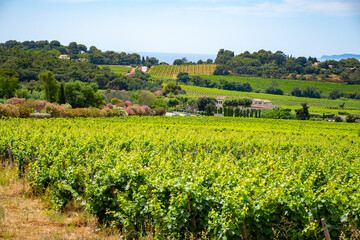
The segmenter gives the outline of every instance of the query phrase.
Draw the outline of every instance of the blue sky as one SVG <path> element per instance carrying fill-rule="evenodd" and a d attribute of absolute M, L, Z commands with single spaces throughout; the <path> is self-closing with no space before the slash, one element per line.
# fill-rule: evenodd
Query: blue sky
<path fill-rule="evenodd" d="M 247 50 L 251 52 L 262 49 L 274 51 L 280 50 L 289 55 L 321 57 L 323 55 L 349 53 L 360 54 L 360 0 L 354 0 L 252 0 L 109 0 L 0 0 L 0 42 L 11 40 L 23 41 L 28 40 L 58 40 L 65 45 L 72 41 L 84 44 L 89 47 L 93 45 L 102 50 L 108 50 L 138 52 L 204 53 L 216 54 L 219 49 L 223 48 L 231 50 L 237 54 Z"/>

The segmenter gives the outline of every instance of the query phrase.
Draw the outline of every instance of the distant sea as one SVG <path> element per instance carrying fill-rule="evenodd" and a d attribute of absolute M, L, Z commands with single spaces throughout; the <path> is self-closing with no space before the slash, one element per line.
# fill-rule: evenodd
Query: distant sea
<path fill-rule="evenodd" d="M 147 55 L 149 57 L 154 57 L 158 59 L 160 64 L 160 62 L 165 62 L 169 64 L 173 64 L 174 60 L 177 59 L 181 59 L 185 57 L 186 57 L 188 61 L 196 62 L 201 59 L 202 61 L 206 61 L 207 59 L 211 59 L 215 62 L 216 54 L 200 54 L 180 53 L 167 53 L 147 52 L 136 52 L 142 57 L 143 55 L 146 59 Z M 131 53 L 133 52 L 129 52 L 127 53 Z"/>

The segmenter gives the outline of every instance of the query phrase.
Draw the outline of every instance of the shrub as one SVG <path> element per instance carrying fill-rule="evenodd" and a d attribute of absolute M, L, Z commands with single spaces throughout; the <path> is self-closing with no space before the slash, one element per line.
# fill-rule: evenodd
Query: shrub
<path fill-rule="evenodd" d="M 28 107 L 24 104 L 20 104 L 19 106 L 18 104 L 19 114 L 20 118 L 29 118 L 30 116 L 31 110 L 32 109 Z"/>
<path fill-rule="evenodd" d="M 65 103 L 65 104 L 60 105 L 64 107 L 67 109 L 72 109 L 72 107 L 69 103 Z"/>
<path fill-rule="evenodd" d="M 117 110 L 119 115 L 117 116 L 124 117 L 128 116 L 128 113 L 123 109 L 125 108 L 119 107 L 114 110 Z"/>
<path fill-rule="evenodd" d="M 125 111 L 127 111 L 130 116 L 132 113 L 131 114 L 128 112 L 132 110 L 134 113 L 134 115 L 142 116 L 146 114 L 145 110 L 139 105 L 137 104 L 135 104 L 125 109 Z"/>
<path fill-rule="evenodd" d="M 335 119 L 334 117 L 335 122 L 343 122 L 342 118 L 339 116 L 335 116 Z"/>
<path fill-rule="evenodd" d="M 57 104 L 53 103 L 47 103 L 45 108 L 46 112 L 47 113 L 51 114 L 51 117 L 65 117 L 66 115 L 66 108 Z"/>
<path fill-rule="evenodd" d="M 25 98 L 20 98 L 14 97 L 7 100 L 8 105 L 9 104 L 14 105 L 19 104 L 23 104 L 25 102 Z"/>
<path fill-rule="evenodd" d="M 28 101 L 24 103 L 26 104 L 24 105 L 26 105 L 30 108 L 34 109 L 37 112 L 41 112 L 45 107 L 47 102 L 45 101 Z"/>
<path fill-rule="evenodd" d="M 356 116 L 352 114 L 348 114 L 346 117 L 346 122 L 351 123 L 355 122 L 356 120 Z"/>
<path fill-rule="evenodd" d="M 122 101 L 116 98 L 112 98 L 114 99 L 110 99 L 112 100 L 110 101 L 112 105 L 117 105 L 117 104 L 122 102 Z"/>
<path fill-rule="evenodd" d="M 0 104 L 0 117 L 20 117 L 20 115 L 18 107 L 14 105 L 6 104 Z"/>
<path fill-rule="evenodd" d="M 141 106 L 141 108 L 143 108 L 145 112 L 145 115 L 150 115 L 151 111 L 150 107 L 149 107 L 145 105 L 146 106 Z"/>
<path fill-rule="evenodd" d="M 165 108 L 161 107 L 160 107 L 153 109 L 154 115 L 161 116 L 166 114 L 166 112 Z"/>

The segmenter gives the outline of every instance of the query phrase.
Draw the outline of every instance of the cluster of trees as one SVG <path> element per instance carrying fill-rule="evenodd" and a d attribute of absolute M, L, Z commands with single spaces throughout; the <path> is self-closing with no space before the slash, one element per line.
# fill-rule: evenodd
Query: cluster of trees
<path fill-rule="evenodd" d="M 21 50 L 36 51 L 40 51 L 51 52 L 58 57 L 61 54 L 65 54 L 70 55 L 71 59 L 75 59 L 84 58 L 88 59 L 91 63 L 95 64 L 118 65 L 139 65 L 141 62 L 140 55 L 136 53 L 128 54 L 124 52 L 119 53 L 112 51 L 107 51 L 103 52 L 94 46 L 88 48 L 83 44 L 79 44 L 75 42 L 70 42 L 68 46 L 61 45 L 60 41 L 54 40 L 50 42 L 46 40 L 36 41 L 29 41 L 19 42 L 14 40 L 10 40 L 4 43 L 0 43 L 0 47 L 11 49 L 16 48 Z"/>
<path fill-rule="evenodd" d="M 196 62 L 188 61 L 186 57 L 185 57 L 181 59 L 176 59 L 174 60 L 173 65 L 188 65 L 205 64 L 212 64 L 213 62 L 213 60 L 212 59 L 208 59 L 205 61 L 201 60 L 201 59 Z"/>
<path fill-rule="evenodd" d="M 247 51 L 236 56 L 232 51 L 220 49 L 217 55 L 215 62 L 218 65 L 214 72 L 214 75 L 227 75 L 231 74 L 238 75 L 247 75 L 270 78 L 287 78 L 290 76 L 296 80 L 297 75 L 311 75 L 313 79 L 319 77 L 322 79 L 326 79 L 332 74 L 340 76 L 343 81 L 349 84 L 360 84 L 360 63 L 356 58 L 337 61 L 331 60 L 323 62 L 318 62 L 317 58 L 309 57 L 298 57 L 286 56 L 283 52 L 279 51 L 273 53 L 270 51 L 261 50 L 257 52 L 251 53 Z"/>
<path fill-rule="evenodd" d="M 15 47 L 11 49 L 0 47 L 0 68 L 5 69 L 11 69 L 15 71 L 16 77 L 21 84 L 27 87 L 30 91 L 38 89 L 36 86 L 39 79 L 39 72 L 50 71 L 54 74 L 55 80 L 60 82 L 79 81 L 89 83 L 96 83 L 100 89 L 104 89 L 108 88 L 129 90 L 146 89 L 151 90 L 162 89 L 161 83 L 163 82 L 151 80 L 149 75 L 137 70 L 133 76 L 127 77 L 115 73 L 108 68 L 100 68 L 94 64 L 60 60 L 52 51 L 44 51 L 40 52 L 36 51 L 26 51 Z M 15 93 L 11 91 L 6 98 L 11 98 Z M 3 85 L 11 83 L 4 83 Z"/>
<path fill-rule="evenodd" d="M 230 81 L 230 82 L 223 79 L 220 79 L 218 83 L 210 80 L 209 79 L 205 79 L 198 76 L 194 76 L 190 77 L 188 73 L 179 73 L 176 80 L 178 84 L 179 83 L 201 87 L 214 88 L 220 89 L 237 91 L 250 92 L 253 90 L 250 84 L 248 83 L 236 82 Z"/>
<path fill-rule="evenodd" d="M 252 100 L 249 98 L 226 98 L 224 101 L 223 106 L 226 107 L 237 107 L 241 106 L 245 108 L 250 107 L 252 103 Z"/>
<path fill-rule="evenodd" d="M 60 104 L 68 103 L 75 108 L 86 108 L 91 106 L 96 107 L 100 107 L 105 104 L 104 100 L 104 96 L 98 92 L 98 87 L 96 83 L 92 83 L 90 84 L 79 81 L 61 82 L 56 81 L 54 76 L 52 72 L 48 71 L 46 72 L 42 72 L 39 74 L 39 78 L 41 86 L 44 92 L 44 97 L 46 101 L 51 102 L 56 102 Z"/>
<path fill-rule="evenodd" d="M 317 98 L 321 98 L 321 95 L 322 91 L 316 87 L 307 87 L 304 89 L 302 89 L 298 87 L 294 87 L 291 92 L 292 97 L 293 96 L 300 97 Z"/>

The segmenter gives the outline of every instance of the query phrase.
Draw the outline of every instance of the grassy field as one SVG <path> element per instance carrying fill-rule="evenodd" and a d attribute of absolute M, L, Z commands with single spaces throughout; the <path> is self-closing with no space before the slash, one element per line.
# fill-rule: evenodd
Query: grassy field
<path fill-rule="evenodd" d="M 153 66 L 150 71 L 149 74 L 153 76 L 157 76 L 167 78 L 176 78 L 176 75 L 181 72 L 186 72 L 190 74 L 188 75 L 211 75 L 214 71 L 217 65 L 213 64 L 202 64 L 200 65 L 163 65 Z"/>
<path fill-rule="evenodd" d="M 122 74 L 123 75 L 130 72 L 132 68 L 130 67 L 121 66 L 117 65 L 97 65 L 101 68 L 108 67 L 114 72 L 118 74 Z"/>
<path fill-rule="evenodd" d="M 262 93 L 246 92 L 231 91 L 218 89 L 198 87 L 194 86 L 185 85 L 181 85 L 181 88 L 185 90 L 189 96 L 201 96 L 205 95 L 210 96 L 227 96 L 242 97 L 257 98 L 271 100 L 275 105 L 288 106 L 301 106 L 301 103 L 307 102 L 310 107 L 317 108 L 317 112 L 334 112 L 331 110 L 340 111 L 344 111 L 339 108 L 339 105 L 345 102 L 344 110 L 352 110 L 351 113 L 360 114 L 360 101 L 353 100 L 349 100 L 345 101 L 341 100 L 317 99 L 278 95 L 266 94 Z M 328 109 L 330 108 L 338 108 L 340 109 Z"/>
<path fill-rule="evenodd" d="M 334 83 L 326 82 L 313 81 L 297 80 L 277 79 L 259 78 L 246 77 L 230 76 L 200 75 L 200 77 L 218 82 L 221 79 L 225 79 L 226 81 L 233 82 L 231 81 L 238 82 L 249 83 L 254 90 L 260 90 L 263 92 L 269 87 L 271 82 L 274 81 L 278 82 L 280 88 L 286 93 L 290 95 L 291 92 L 294 87 L 299 87 L 304 90 L 307 87 L 315 87 L 319 88 L 322 92 L 322 96 L 328 96 L 329 92 L 334 90 L 338 90 L 342 92 L 354 92 L 355 90 L 360 91 L 360 85 L 351 85 Z"/>

